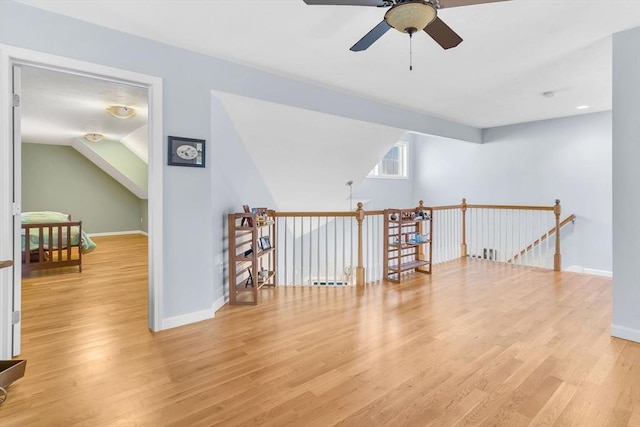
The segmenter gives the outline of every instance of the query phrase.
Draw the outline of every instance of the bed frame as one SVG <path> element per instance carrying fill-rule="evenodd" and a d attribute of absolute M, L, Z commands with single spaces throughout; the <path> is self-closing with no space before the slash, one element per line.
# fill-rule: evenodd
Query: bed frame
<path fill-rule="evenodd" d="M 79 272 L 82 272 L 82 254 L 81 250 L 82 240 L 82 221 L 71 221 L 67 222 L 45 223 L 35 223 L 21 224 L 25 234 L 25 247 L 22 252 L 22 272 L 24 273 L 36 270 L 75 266 L 79 266 Z M 30 250 L 29 236 L 38 236 L 39 245 L 37 249 Z M 78 227 L 78 242 L 73 245 L 71 241 L 71 227 Z M 67 233 L 63 238 L 63 231 Z M 45 244 L 45 237 L 48 243 Z M 72 248 L 76 248 L 75 252 Z"/>

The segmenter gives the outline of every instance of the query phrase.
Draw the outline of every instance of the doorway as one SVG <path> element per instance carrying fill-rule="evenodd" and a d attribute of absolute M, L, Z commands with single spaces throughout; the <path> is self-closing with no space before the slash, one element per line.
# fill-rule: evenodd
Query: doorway
<path fill-rule="evenodd" d="M 21 193 L 20 167 L 22 160 L 20 119 L 21 109 L 18 101 L 16 107 L 10 108 L 14 92 L 19 97 L 21 88 L 20 67 L 30 67 L 58 72 L 68 77 L 75 76 L 138 88 L 147 91 L 148 113 L 147 148 L 148 160 L 148 253 L 148 327 L 153 331 L 161 330 L 162 272 L 162 170 L 163 166 L 162 107 L 162 82 L 159 78 L 98 65 L 0 45 L 0 83 L 4 89 L 0 93 L 0 102 L 4 103 L 0 110 L 0 128 L 3 143 L 0 147 L 0 154 L 6 154 L 0 157 L 0 169 L 4 170 L 0 175 L 0 206 L 12 207 L 0 213 L 0 232 L 4 235 L 13 235 L 13 242 L 0 241 L 0 258 L 6 259 L 9 253 L 14 262 L 13 277 L 0 276 L 0 359 L 20 354 L 20 333 L 21 279 L 20 231 Z M 17 78 L 13 72 L 17 69 Z"/>

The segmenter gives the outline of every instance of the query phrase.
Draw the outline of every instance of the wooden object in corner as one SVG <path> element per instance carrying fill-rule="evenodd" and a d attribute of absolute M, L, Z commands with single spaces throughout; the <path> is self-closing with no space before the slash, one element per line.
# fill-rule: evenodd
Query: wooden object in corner
<path fill-rule="evenodd" d="M 228 215 L 229 233 L 229 304 L 234 305 L 257 305 L 259 292 L 263 286 L 276 286 L 276 225 L 272 210 L 265 215 L 259 217 L 253 213 L 236 213 Z"/>
<path fill-rule="evenodd" d="M 383 279 L 393 282 L 400 283 L 403 273 L 412 271 L 431 274 L 432 260 L 432 222 L 433 212 L 431 208 L 424 207 L 421 200 L 419 206 L 413 209 L 388 209 L 384 211 L 384 248 Z"/>
<path fill-rule="evenodd" d="M 13 261 L 11 260 L 7 260 L 5 261 L 0 261 L 0 269 L 9 267 L 13 265 Z"/>

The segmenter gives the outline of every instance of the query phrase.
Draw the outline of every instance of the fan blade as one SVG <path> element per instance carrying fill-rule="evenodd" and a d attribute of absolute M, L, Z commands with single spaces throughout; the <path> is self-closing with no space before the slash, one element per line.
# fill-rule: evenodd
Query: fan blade
<path fill-rule="evenodd" d="M 465 6 L 487 3 L 506 1 L 509 0 L 440 0 L 439 3 L 441 8 L 447 8 Z"/>
<path fill-rule="evenodd" d="M 391 2 L 383 0 L 303 0 L 308 5 L 341 5 L 364 6 L 369 6 L 384 7 L 391 6 Z"/>
<path fill-rule="evenodd" d="M 449 49 L 455 47 L 461 43 L 464 40 L 437 16 L 436 19 L 424 28 L 424 31 L 430 36 L 444 49 Z"/>
<path fill-rule="evenodd" d="M 369 47 L 391 28 L 387 23 L 383 20 L 375 27 L 355 44 L 349 49 L 352 51 L 361 51 L 365 50 Z"/>

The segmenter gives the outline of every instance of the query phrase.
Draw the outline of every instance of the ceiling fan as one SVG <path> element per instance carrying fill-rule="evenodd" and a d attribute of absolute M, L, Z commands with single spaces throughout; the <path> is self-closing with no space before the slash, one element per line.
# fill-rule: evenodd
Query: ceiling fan
<path fill-rule="evenodd" d="M 403 33 L 407 33 L 410 37 L 418 31 L 423 30 L 430 36 L 444 49 L 448 49 L 458 46 L 463 39 L 437 16 L 438 9 L 502 1 L 507 0 L 303 0 L 307 5 L 337 5 L 370 6 L 385 8 L 390 8 L 386 13 L 383 20 L 361 39 L 349 49 L 353 51 L 363 51 L 369 47 L 390 29 L 394 28 Z"/>

